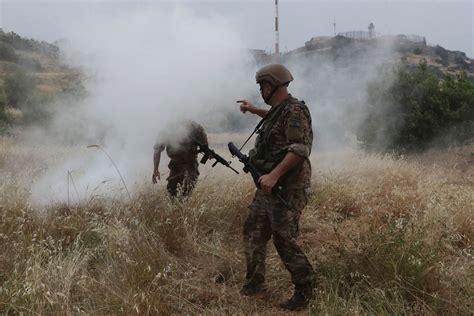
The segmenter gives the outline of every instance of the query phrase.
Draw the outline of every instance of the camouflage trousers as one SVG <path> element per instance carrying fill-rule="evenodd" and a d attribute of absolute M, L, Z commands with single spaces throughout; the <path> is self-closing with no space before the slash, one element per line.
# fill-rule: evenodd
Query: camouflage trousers
<path fill-rule="evenodd" d="M 247 267 L 246 280 L 246 286 L 254 286 L 265 282 L 265 267 L 266 249 L 267 243 L 272 236 L 275 247 L 285 266 L 290 273 L 292 281 L 297 289 L 305 290 L 314 286 L 314 271 L 307 258 L 299 246 L 296 241 L 298 235 L 299 225 L 299 220 L 302 209 L 307 205 L 307 198 L 304 190 L 289 190 L 284 192 L 282 196 L 294 209 L 289 209 L 283 205 L 281 201 L 274 196 L 265 195 L 262 191 L 257 190 L 253 201 L 249 208 L 250 210 L 244 226 L 244 244 Z"/>
<path fill-rule="evenodd" d="M 197 166 L 179 166 L 181 167 L 170 168 L 170 172 L 167 181 L 167 190 L 171 196 L 175 197 L 179 195 L 185 197 L 190 195 L 196 184 L 199 174 Z"/>

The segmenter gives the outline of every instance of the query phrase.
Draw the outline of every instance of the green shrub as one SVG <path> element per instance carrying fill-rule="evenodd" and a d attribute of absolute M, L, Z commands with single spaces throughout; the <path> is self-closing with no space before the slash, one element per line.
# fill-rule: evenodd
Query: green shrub
<path fill-rule="evenodd" d="M 36 85 L 34 78 L 22 71 L 18 70 L 13 74 L 9 76 L 5 79 L 5 92 L 7 100 L 7 104 L 13 107 L 21 108 L 25 106 L 32 95 L 35 89 Z"/>
<path fill-rule="evenodd" d="M 22 108 L 24 116 L 22 122 L 27 125 L 30 124 L 37 124 L 46 126 L 49 122 L 52 117 L 51 107 L 50 106 L 55 100 L 55 96 L 35 92 L 31 96 L 26 103 Z"/>
<path fill-rule="evenodd" d="M 0 120 L 1 120 L 5 117 L 5 113 L 6 99 L 4 94 L 3 91 L 0 90 Z"/>
<path fill-rule="evenodd" d="M 413 72 L 403 67 L 394 72 L 395 79 L 392 83 L 387 75 L 381 80 L 371 83 L 368 88 L 369 100 L 369 113 L 358 133 L 358 138 L 366 148 L 387 150 L 408 151 L 423 149 L 437 140 L 442 140 L 444 145 L 456 142 L 463 142 L 474 137 L 474 85 L 464 72 L 456 77 L 446 76 L 444 80 L 440 79 L 427 67 L 426 62 L 421 62 Z"/>
<path fill-rule="evenodd" d="M 36 89 L 36 82 L 34 78 L 26 73 L 20 70 L 11 75 L 5 79 L 5 85 L 6 103 L 10 106 L 19 109 L 23 112 L 23 116 L 22 123 L 26 124 L 35 123 L 47 123 L 49 118 L 52 116 L 47 105 L 53 101 L 53 96 L 41 94 Z"/>
<path fill-rule="evenodd" d="M 0 42 L 0 60 L 5 61 L 12 62 L 16 62 L 18 61 L 18 57 L 13 47 L 10 45 L 6 43 Z"/>
<path fill-rule="evenodd" d="M 17 34 L 13 32 L 9 32 L 11 33 L 4 33 L 0 34 L 0 41 L 8 44 L 12 46 L 13 48 L 21 50 L 33 50 L 32 41 L 25 39 L 21 37 Z"/>
<path fill-rule="evenodd" d="M 24 68 L 29 71 L 38 72 L 42 71 L 43 69 L 40 62 L 37 60 L 29 57 L 25 57 L 23 56 L 19 58 L 19 64 Z"/>
<path fill-rule="evenodd" d="M 5 111 L 6 99 L 4 95 L 2 90 L 0 90 L 0 134 L 4 133 L 6 130 L 8 126 L 7 116 L 6 115 Z"/>

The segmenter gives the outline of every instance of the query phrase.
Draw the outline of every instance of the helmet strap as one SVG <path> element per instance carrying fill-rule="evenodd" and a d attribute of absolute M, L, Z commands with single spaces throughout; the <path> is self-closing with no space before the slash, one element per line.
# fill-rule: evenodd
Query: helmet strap
<path fill-rule="evenodd" d="M 269 102 L 275 93 L 278 89 L 278 88 L 282 86 L 286 86 L 287 87 L 289 83 L 290 82 L 286 82 L 273 88 L 271 92 L 268 97 L 264 98 L 265 103 L 268 104 L 270 104 L 267 102 Z"/>

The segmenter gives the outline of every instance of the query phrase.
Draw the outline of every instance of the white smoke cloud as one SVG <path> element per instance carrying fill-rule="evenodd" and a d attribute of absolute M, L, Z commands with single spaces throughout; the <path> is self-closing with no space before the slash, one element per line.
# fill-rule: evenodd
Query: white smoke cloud
<path fill-rule="evenodd" d="M 296 97 L 304 99 L 311 110 L 313 122 L 313 128 L 315 135 L 313 146 L 320 150 L 333 150 L 345 147 L 355 148 L 359 145 L 355 134 L 367 115 L 367 89 L 369 82 L 381 79 L 381 72 L 383 68 L 396 66 L 397 62 L 393 41 L 386 40 L 367 43 L 333 43 L 333 48 L 316 54 L 312 53 L 296 55 L 289 58 L 287 64 L 294 73 L 295 81 L 290 87 Z M 385 78 L 390 82 L 391 78 Z M 388 72 L 383 73 L 385 77 Z M 338 49 L 334 48 L 340 45 Z"/>
<path fill-rule="evenodd" d="M 100 144 L 113 159 L 131 190 L 145 183 L 151 183 L 153 146 L 161 129 L 174 124 L 180 120 L 196 120 L 208 130 L 222 128 L 228 113 L 239 111 L 235 100 L 247 98 L 258 104 L 263 104 L 253 78 L 257 67 L 245 50 L 236 26 L 215 15 L 199 17 L 181 8 L 162 10 L 156 9 L 140 10 L 113 17 L 94 16 L 88 19 L 68 37 L 66 61 L 83 69 L 88 75 L 87 88 L 90 96 L 79 105 L 61 104 L 47 133 L 35 131 L 36 139 L 54 141 L 74 138 L 74 145 L 85 147 L 90 144 Z M 358 146 L 354 134 L 366 115 L 367 83 L 377 78 L 379 66 L 393 61 L 393 51 L 390 43 L 380 42 L 375 45 L 330 51 L 308 56 L 302 55 L 284 60 L 296 79 L 290 86 L 290 91 L 297 98 L 306 100 L 312 112 L 315 135 L 314 143 L 316 150 Z M 111 161 L 98 148 L 92 148 L 58 166 L 50 166 L 50 171 L 32 185 L 32 202 L 43 204 L 65 200 L 67 175 L 70 171 L 81 201 L 94 195 L 126 197 L 122 183 Z M 75 200 L 76 194 L 70 186 L 70 199 Z M 165 171 L 166 160 L 161 165 Z M 248 114 L 245 119 L 254 120 Z"/>
<path fill-rule="evenodd" d="M 255 67 L 240 41 L 239 36 L 226 21 L 217 17 L 198 18 L 191 12 L 178 7 L 168 11 L 157 9 L 131 12 L 126 15 L 105 18 L 100 16 L 91 17 L 69 36 L 66 54 L 66 61 L 85 70 L 89 77 L 87 89 L 91 95 L 80 105 L 62 104 L 56 109 L 57 113 L 47 133 L 35 131 L 36 136 L 52 142 L 73 136 L 75 145 L 84 146 L 93 143 L 102 145 L 114 160 L 129 186 L 137 182 L 149 181 L 151 177 L 153 146 L 161 129 L 173 122 L 188 119 L 206 122 L 205 128 L 216 128 L 221 122 L 211 120 L 206 116 L 214 112 L 218 118 L 222 112 L 237 111 L 235 100 L 255 89 L 252 73 Z M 54 168 L 32 186 L 32 201 L 42 203 L 64 201 L 66 174 L 71 170 L 80 195 L 85 194 L 86 188 L 95 187 L 106 180 L 112 180 L 103 186 L 103 194 L 110 194 L 112 186 L 121 186 L 116 171 L 104 154 L 91 147 L 89 153 Z"/>

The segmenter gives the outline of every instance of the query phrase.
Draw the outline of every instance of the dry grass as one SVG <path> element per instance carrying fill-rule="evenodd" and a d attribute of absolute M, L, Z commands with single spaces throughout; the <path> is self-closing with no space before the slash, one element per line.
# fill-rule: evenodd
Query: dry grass
<path fill-rule="evenodd" d="M 27 148 L 2 139 L 0 147 L 0 250 L 0 314 L 7 314 L 180 314 L 260 314 L 265 315 L 284 314 L 274 305 L 292 293 L 289 277 L 274 249 L 270 249 L 267 263 L 269 295 L 259 299 L 243 297 L 238 294 L 244 278 L 244 259 L 241 247 L 241 229 L 253 192 L 250 176 L 230 176 L 225 169 L 214 169 L 201 180 L 193 196 L 184 202 L 170 202 L 163 189 L 153 192 L 146 188 L 136 189 L 131 203 L 104 198 L 72 206 L 52 205 L 42 210 L 28 205 L 28 185 L 19 181 L 22 175 L 38 176 L 51 161 L 70 154 L 71 149 L 44 150 Z M 300 241 L 318 272 L 318 288 L 310 312 L 316 314 L 338 315 L 343 314 L 471 314 L 474 309 L 474 252 L 472 248 L 474 196 L 472 178 L 456 176 L 458 170 L 421 163 L 430 157 L 411 160 L 352 152 L 315 155 L 313 188 L 309 203 L 303 214 Z"/>

